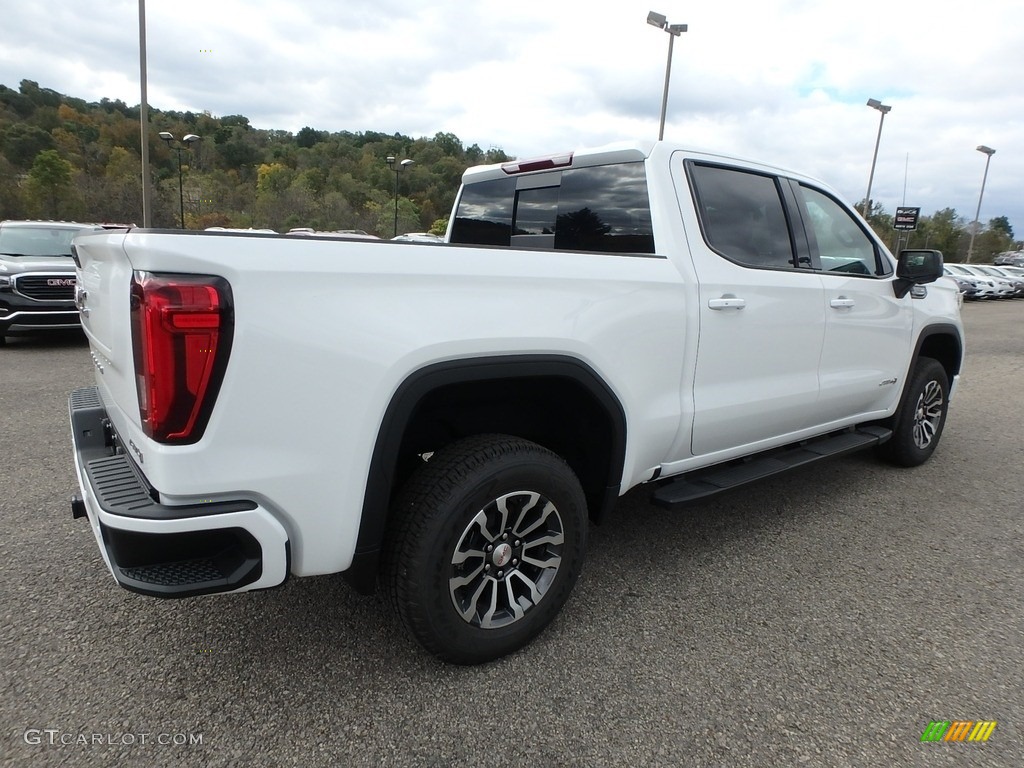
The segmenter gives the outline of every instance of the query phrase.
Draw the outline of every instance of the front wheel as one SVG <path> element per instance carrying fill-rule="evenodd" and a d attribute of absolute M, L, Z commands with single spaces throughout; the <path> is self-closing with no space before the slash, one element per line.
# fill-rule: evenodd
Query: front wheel
<path fill-rule="evenodd" d="M 462 664 L 484 663 L 512 652 L 527 644 L 551 622 L 567 599 L 583 566 L 587 530 L 586 498 L 574 473 L 561 458 L 539 445 L 514 437 L 487 435 L 464 439 L 438 451 L 414 473 L 394 504 L 381 572 L 392 605 L 416 640 L 431 653 L 447 661 Z"/>
<path fill-rule="evenodd" d="M 893 437 L 879 448 L 879 454 L 883 459 L 904 467 L 918 466 L 928 460 L 936 448 L 942 433 L 949 403 L 949 379 L 943 366 L 932 358 L 920 358 L 912 374 L 903 402 L 892 423 Z"/>

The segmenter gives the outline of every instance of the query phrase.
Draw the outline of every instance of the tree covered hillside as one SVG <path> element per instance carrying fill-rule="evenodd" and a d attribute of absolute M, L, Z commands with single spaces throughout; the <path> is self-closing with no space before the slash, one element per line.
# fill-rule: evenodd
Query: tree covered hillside
<path fill-rule="evenodd" d="M 255 129 L 244 115 L 214 116 L 208 113 L 164 111 L 150 107 L 149 148 L 154 187 L 152 226 L 170 228 L 180 226 L 178 154 L 158 137 L 165 130 L 178 139 L 194 133 L 203 139 L 181 153 L 185 226 L 192 229 L 213 226 L 268 228 L 281 232 L 297 226 L 324 230 L 360 229 L 388 238 L 394 231 L 394 201 L 396 178 L 398 183 L 398 232 L 442 230 L 464 171 L 470 165 L 511 160 L 501 149 L 465 146 L 457 136 L 444 132 L 427 139 L 368 131 L 330 133 L 306 126 L 297 132 Z M 142 223 L 142 208 L 139 109 L 116 99 L 90 103 L 23 80 L 16 91 L 0 84 L 0 219 L 35 218 Z M 904 235 L 898 246 L 938 248 L 949 261 L 962 261 L 967 253 L 971 222 L 950 207 L 921 217 L 917 231 Z M 992 219 L 976 233 L 973 261 L 989 261 L 995 254 L 1015 247 L 1014 234 L 1005 215 Z M 891 249 L 898 247 L 891 214 L 875 203 L 868 220 Z M 386 163 L 387 156 L 416 161 L 397 176 Z"/>
<path fill-rule="evenodd" d="M 297 132 L 255 129 L 244 115 L 215 116 L 205 113 L 164 111 L 149 107 L 149 148 L 154 187 L 152 226 L 179 227 L 178 155 L 157 135 L 165 130 L 179 139 L 191 132 L 203 139 L 181 153 L 186 228 L 217 226 L 272 228 L 361 229 L 386 237 L 393 233 L 396 174 L 386 165 L 387 156 L 416 161 L 399 175 L 398 231 L 425 231 L 447 217 L 464 170 L 470 165 L 510 160 L 500 149 L 482 150 L 477 144 L 467 147 L 452 133 L 439 133 L 428 139 L 370 131 L 330 133 L 307 127 Z M 35 218 L 142 223 L 142 206 L 139 107 L 107 99 L 91 104 L 24 80 L 17 91 L 0 84 L 0 219 Z"/>

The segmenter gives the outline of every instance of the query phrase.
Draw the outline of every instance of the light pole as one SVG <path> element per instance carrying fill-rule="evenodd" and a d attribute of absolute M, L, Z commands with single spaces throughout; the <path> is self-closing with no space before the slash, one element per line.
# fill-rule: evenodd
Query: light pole
<path fill-rule="evenodd" d="M 183 150 L 190 151 L 193 143 L 201 140 L 200 136 L 193 134 L 187 134 L 175 145 L 176 138 L 169 132 L 164 131 L 159 133 L 159 137 L 167 143 L 170 149 L 175 150 L 178 156 L 180 219 L 180 227 L 185 230 L 184 214 L 183 193 L 182 161 L 181 154 Z"/>
<path fill-rule="evenodd" d="M 398 210 L 399 174 L 414 163 L 416 161 L 409 159 L 404 159 L 396 165 L 396 158 L 393 156 L 387 156 L 386 161 L 390 169 L 395 173 L 394 204 L 394 236 L 397 236 Z"/>
<path fill-rule="evenodd" d="M 674 39 L 688 30 L 688 24 L 669 24 L 665 15 L 650 11 L 647 18 L 647 23 L 663 30 L 669 34 L 669 41 L 666 70 L 661 110 L 659 133 L 658 140 L 663 140 L 667 107 Z"/>
<path fill-rule="evenodd" d="M 980 212 L 991 156 L 997 151 L 984 145 L 978 145 L 975 150 L 983 153 L 987 156 L 978 204 L 971 231 L 968 251 L 966 259 L 966 263 L 970 263 L 973 253 L 973 246 L 975 237 L 978 227 Z"/>
<path fill-rule="evenodd" d="M 871 205 L 870 202 L 870 195 L 880 142 L 881 133 L 885 115 L 891 111 L 892 107 L 884 104 L 875 99 L 869 99 L 866 105 L 881 112 L 879 126 L 871 167 L 866 195 L 863 210 L 863 214 L 866 221 L 869 217 Z"/>
<path fill-rule="evenodd" d="M 151 224 L 151 185 L 149 165 L 149 120 L 148 115 L 146 33 L 145 12 L 145 0 L 139 0 L 139 37 L 141 102 L 140 107 L 140 121 L 141 135 L 140 144 L 142 183 L 142 205 L 143 227 L 149 228 Z"/>

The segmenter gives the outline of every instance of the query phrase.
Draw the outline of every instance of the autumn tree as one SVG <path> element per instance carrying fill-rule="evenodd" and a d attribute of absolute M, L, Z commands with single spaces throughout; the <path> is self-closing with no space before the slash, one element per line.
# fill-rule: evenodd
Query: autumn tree
<path fill-rule="evenodd" d="M 37 205 L 48 216 L 55 219 L 60 218 L 62 205 L 66 206 L 74 194 L 71 183 L 73 167 L 69 161 L 62 159 L 57 151 L 52 149 L 40 152 L 36 157 L 29 172 L 27 182 L 30 194 Z"/>

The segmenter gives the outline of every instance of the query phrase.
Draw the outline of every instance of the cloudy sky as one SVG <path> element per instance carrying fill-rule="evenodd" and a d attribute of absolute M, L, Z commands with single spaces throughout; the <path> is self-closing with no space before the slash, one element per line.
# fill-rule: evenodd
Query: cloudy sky
<path fill-rule="evenodd" d="M 854 202 L 865 195 L 880 113 L 865 106 L 869 97 L 888 103 L 872 194 L 891 213 L 897 205 L 921 206 L 925 215 L 947 206 L 973 220 L 986 161 L 977 144 L 994 148 L 980 219 L 1008 216 L 1018 239 L 1024 238 L 1024 6 L 1021 0 L 900 0 L 708 0 L 696 4 L 667 0 L 287 0 L 210 0 L 204 3 L 147 2 L 149 103 L 158 108 L 245 115 L 259 128 L 398 132 L 415 137 L 451 131 L 464 142 L 524 157 L 629 138 L 656 139 L 669 36 L 644 22 L 650 9 L 690 28 L 675 43 L 665 139 L 781 165 L 823 178 Z M 23 78 L 84 100 L 118 99 L 139 104 L 138 0 L 9 2 L 3 13 L 4 43 L 0 51 L 0 82 L 15 89 Z"/>

